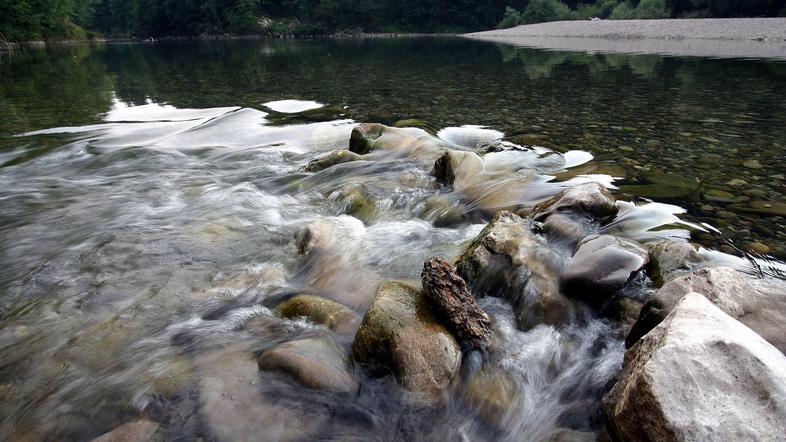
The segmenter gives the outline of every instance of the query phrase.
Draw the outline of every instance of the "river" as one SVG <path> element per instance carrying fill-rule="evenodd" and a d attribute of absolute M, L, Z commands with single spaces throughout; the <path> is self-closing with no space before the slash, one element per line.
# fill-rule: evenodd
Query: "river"
<path fill-rule="evenodd" d="M 786 63 L 778 60 L 697 58 L 639 54 L 592 54 L 523 48 L 449 38 L 181 42 L 61 46 L 26 50 L 0 62 L 0 440 L 88 440 L 140 416 L 158 422 L 166 439 L 243 440 L 553 440 L 576 433 L 604 434 L 600 399 L 622 367 L 624 332 L 619 324 L 599 317 L 565 327 L 540 326 L 520 331 L 509 305 L 492 297 L 479 300 L 498 325 L 503 350 L 497 363 L 509 373 L 510 395 L 491 420 L 470 406 L 455 384 L 438 407 L 410 401 L 390 377 L 374 378 L 359 369 L 360 391 L 348 397 L 307 389 L 282 373 L 261 371 L 249 357 L 285 341 L 325 332 L 308 320 L 279 318 L 270 301 L 286 293 L 318 289 L 362 314 L 381 280 L 418 280 L 424 259 L 434 256 L 456 257 L 490 218 L 482 210 L 446 227 L 424 214 L 428 198 L 451 193 L 435 184 L 429 162 L 407 158 L 355 162 L 313 173 L 302 171 L 306 163 L 334 149 L 347 149 L 352 128 L 361 121 L 422 128 L 450 144 L 467 149 L 498 138 L 540 149 L 527 168 L 535 177 L 520 203 L 527 206 L 577 182 L 600 181 L 612 190 L 624 210 L 604 229 L 642 242 L 662 238 L 694 241 L 709 259 L 759 276 L 783 277 L 786 254 L 786 99 Z M 315 221 L 333 225 L 335 246 L 327 258 L 304 262 L 292 240 L 298 228 Z M 372 206 L 354 210 L 344 189 L 361 185 Z M 653 292 L 653 282 L 643 277 L 626 290 L 641 300 Z M 352 332 L 334 334 L 341 348 L 350 349 Z M 563 163 L 541 160 L 551 155 Z"/>

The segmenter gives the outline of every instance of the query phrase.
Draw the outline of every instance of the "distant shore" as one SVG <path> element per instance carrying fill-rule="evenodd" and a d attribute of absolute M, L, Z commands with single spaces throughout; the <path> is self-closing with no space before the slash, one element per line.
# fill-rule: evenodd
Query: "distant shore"
<path fill-rule="evenodd" d="M 519 26 L 512 28 L 464 34 L 466 37 L 522 46 L 561 50 L 630 53 L 655 53 L 673 55 L 721 57 L 786 58 L 786 18 L 734 18 L 730 19 L 690 19 L 563 21 Z"/>

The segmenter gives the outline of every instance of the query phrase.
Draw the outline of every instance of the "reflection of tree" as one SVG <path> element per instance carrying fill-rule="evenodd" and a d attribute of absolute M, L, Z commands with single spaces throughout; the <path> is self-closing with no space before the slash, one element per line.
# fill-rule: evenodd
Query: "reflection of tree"
<path fill-rule="evenodd" d="M 0 105 L 0 133 L 13 133 L 55 126 L 83 124 L 99 120 L 98 115 L 107 111 L 111 103 L 112 81 L 106 67 L 101 61 L 101 49 L 96 49 L 86 46 L 70 46 L 43 50 L 18 51 L 7 63 L 0 64 Z"/>

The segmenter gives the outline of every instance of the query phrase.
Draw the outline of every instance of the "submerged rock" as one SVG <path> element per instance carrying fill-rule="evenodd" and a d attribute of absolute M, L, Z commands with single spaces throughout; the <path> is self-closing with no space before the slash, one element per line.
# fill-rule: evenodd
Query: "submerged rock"
<path fill-rule="evenodd" d="M 459 371 L 461 357 L 460 348 L 454 337 L 432 314 L 425 296 L 416 289 L 402 282 L 391 281 L 383 284 L 379 289 L 373 302 L 367 311 L 357 332 L 353 346 L 353 356 L 356 361 L 365 364 L 378 364 L 392 371 L 400 385 L 422 399 L 429 400 L 437 400 Z"/>
<path fill-rule="evenodd" d="M 630 348 L 643 336 L 658 325 L 671 311 L 677 303 L 686 293 L 693 292 L 700 293 L 724 312 L 752 329 L 781 351 L 786 353 L 786 335 L 783 331 L 783 326 L 786 322 L 786 283 L 778 280 L 759 280 L 750 278 L 732 269 L 720 267 L 701 269 L 675 279 L 663 285 L 643 307 L 635 324 L 626 339 L 626 347 Z"/>
<path fill-rule="evenodd" d="M 329 328 L 339 333 L 348 333 L 353 332 L 359 322 L 359 317 L 352 309 L 337 302 L 315 295 L 304 293 L 292 297 L 282 302 L 275 307 L 276 312 L 283 317 L 291 319 L 298 317 L 306 317 L 313 322 L 324 325 Z"/>
<path fill-rule="evenodd" d="M 260 370 L 279 370 L 289 373 L 302 384 L 313 389 L 341 393 L 350 393 L 356 391 L 358 387 L 358 381 L 349 370 L 348 365 L 349 361 L 343 350 L 328 337 L 321 337 L 290 341 L 262 353 L 257 360 Z"/>
<path fill-rule="evenodd" d="M 682 298 L 663 322 L 626 353 L 622 378 L 603 399 L 610 431 L 620 440 L 683 441 L 730 440 L 785 440 L 784 417 L 786 413 L 786 357 L 749 328 L 724 313 L 700 294 L 690 293 Z"/>
<path fill-rule="evenodd" d="M 422 157 L 436 157 L 449 147 L 446 143 L 422 129 L 409 127 L 403 128 L 391 127 L 376 123 L 364 123 L 355 127 L 351 133 L 349 149 L 353 153 L 364 155 L 374 151 L 385 151 L 403 156 Z"/>
<path fill-rule="evenodd" d="M 455 272 L 450 264 L 440 257 L 429 258 L 425 263 L 421 276 L 424 291 L 441 317 L 445 319 L 454 334 L 460 342 L 470 348 L 486 348 L 488 344 L 488 337 L 491 333 L 492 322 L 490 318 L 475 301 L 474 297 L 469 291 L 465 281 Z"/>
<path fill-rule="evenodd" d="M 591 305 L 598 307 L 607 301 L 609 297 L 624 287 L 649 261 L 649 255 L 643 248 L 633 241 L 609 235 L 590 235 L 581 242 L 573 256 L 564 266 L 560 279 L 561 287 L 567 295 L 583 300 Z"/>
<path fill-rule="evenodd" d="M 559 292 L 558 276 L 562 265 L 562 258 L 547 247 L 545 239 L 534 231 L 535 225 L 531 220 L 522 218 L 510 212 L 500 211 L 474 240 L 459 259 L 456 265 L 457 272 L 469 285 L 476 296 L 497 296 L 507 299 L 513 304 L 520 329 L 528 329 L 539 324 L 561 324 L 570 321 L 575 315 L 574 305 Z"/>
<path fill-rule="evenodd" d="M 562 245 L 571 251 L 575 250 L 576 245 L 585 237 L 591 233 L 591 222 L 584 217 L 572 214 L 562 213 L 553 213 L 546 218 L 542 224 L 542 228 L 546 233 L 550 244 L 555 244 Z"/>
<path fill-rule="evenodd" d="M 554 213 L 568 212 L 586 215 L 598 219 L 602 219 L 614 216 L 618 212 L 615 199 L 607 189 L 599 183 L 589 182 L 568 188 L 551 198 L 536 205 L 531 212 L 532 218 L 539 222 Z"/>
<path fill-rule="evenodd" d="M 519 387 L 506 371 L 496 368 L 485 368 L 474 372 L 460 390 L 462 399 L 469 405 L 482 417 L 490 423 L 495 424 L 501 421 L 512 406 L 516 396 L 520 394 Z"/>
<path fill-rule="evenodd" d="M 165 439 L 157 433 L 160 425 L 152 421 L 144 419 L 124 424 L 107 433 L 92 440 L 92 442 L 159 442 Z"/>
<path fill-rule="evenodd" d="M 362 156 L 348 150 L 336 150 L 313 160 L 308 163 L 303 169 L 306 172 L 318 172 L 333 166 L 344 163 L 355 161 L 362 160 Z"/>
<path fill-rule="evenodd" d="M 375 220 L 378 216 L 378 208 L 376 204 L 370 196 L 366 187 L 359 184 L 353 184 L 342 187 L 335 196 L 338 200 L 343 203 L 343 213 L 353 216 L 367 223 Z"/>
<path fill-rule="evenodd" d="M 440 196 L 431 196 L 425 200 L 424 208 L 419 217 L 431 222 L 435 227 L 452 227 L 463 223 L 468 220 L 467 211 L 466 207 L 459 202 L 455 202 L 448 198 Z"/>
<path fill-rule="evenodd" d="M 648 251 L 652 264 L 652 275 L 664 283 L 669 281 L 679 276 L 689 273 L 701 265 L 703 259 L 698 253 L 697 249 L 693 244 L 685 242 L 678 242 L 670 240 L 663 240 L 649 243 L 644 245 Z"/>
<path fill-rule="evenodd" d="M 482 174 L 484 167 L 483 159 L 476 153 L 468 151 L 448 150 L 436 160 L 434 167 L 434 176 L 440 181 L 444 183 L 460 189 L 465 187 L 479 175 Z"/>

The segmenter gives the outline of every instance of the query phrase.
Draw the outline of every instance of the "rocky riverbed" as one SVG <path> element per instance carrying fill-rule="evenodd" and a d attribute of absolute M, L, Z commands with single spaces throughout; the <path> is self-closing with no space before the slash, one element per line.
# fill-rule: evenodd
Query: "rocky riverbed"
<path fill-rule="evenodd" d="M 781 328 L 786 318 L 786 282 L 763 275 L 746 260 L 691 244 L 690 233 L 704 228 L 679 219 L 667 204 L 619 202 L 608 189 L 609 175 L 573 173 L 571 178 L 553 182 L 550 177 L 588 167 L 593 157 L 583 151 L 558 152 L 544 147 L 501 141 L 499 133 L 483 128 L 457 128 L 452 139 L 440 138 L 420 128 L 368 124 L 352 125 L 350 136 L 335 139 L 335 150 L 293 161 L 298 170 L 270 178 L 280 183 L 281 194 L 318 191 L 332 214 L 294 222 L 273 246 L 290 255 L 288 266 L 261 266 L 213 280 L 214 289 L 195 292 L 186 299 L 200 306 L 198 316 L 169 326 L 139 341 L 133 310 L 178 306 L 178 301 L 155 298 L 87 330 L 55 353 L 63 371 L 37 374 L 54 379 L 85 369 L 104 374 L 97 382 L 138 391 L 132 399 L 121 399 L 123 412 L 98 417 L 98 425 L 61 416 L 42 425 L 3 423 L 5 434 L 27 439 L 164 440 L 199 437 L 205 440 L 356 440 L 360 439 L 593 441 L 598 440 L 786 440 L 786 345 Z M 0 389 L 6 405 L 19 399 L 43 401 L 69 391 L 60 387 L 49 394 L 33 389 L 20 377 Z M 125 344 L 157 351 L 155 366 L 143 367 L 126 360 L 111 362 Z M 205 226 L 199 232 L 212 240 L 238 240 L 228 227 Z M 9 346 L 22 341 L 31 331 L 17 323 L 2 336 Z M 402 232 L 384 221 L 414 212 L 413 228 Z M 439 246 L 421 244 L 436 229 L 451 232 Z M 146 387 L 140 389 L 117 376 L 131 369 Z M 175 349 L 161 353 L 163 341 Z"/>

